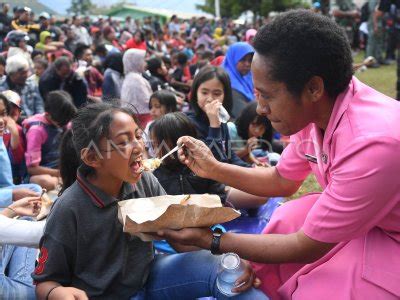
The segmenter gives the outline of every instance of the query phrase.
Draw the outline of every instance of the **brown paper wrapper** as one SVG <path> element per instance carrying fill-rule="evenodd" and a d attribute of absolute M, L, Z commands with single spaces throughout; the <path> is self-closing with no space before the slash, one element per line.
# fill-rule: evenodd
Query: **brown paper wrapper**
<path fill-rule="evenodd" d="M 230 221 L 240 216 L 240 212 L 228 207 L 223 207 L 219 196 L 215 195 L 203 194 L 205 195 L 190 195 L 189 200 L 187 195 L 168 195 L 146 198 L 133 199 L 118 202 L 118 217 L 123 226 L 123 231 L 135 235 L 145 241 L 155 240 L 157 238 L 145 233 L 154 233 L 161 229 L 180 229 L 190 227 L 208 227 L 213 225 Z"/>

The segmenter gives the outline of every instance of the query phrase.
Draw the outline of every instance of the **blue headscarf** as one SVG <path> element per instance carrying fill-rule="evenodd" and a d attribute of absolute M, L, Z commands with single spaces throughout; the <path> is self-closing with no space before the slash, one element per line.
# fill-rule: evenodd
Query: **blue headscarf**
<path fill-rule="evenodd" d="M 245 56 L 250 53 L 254 53 L 255 52 L 253 48 L 250 44 L 243 42 L 239 42 L 233 44 L 229 47 L 222 65 L 222 67 L 226 70 L 230 77 L 231 83 L 231 87 L 241 93 L 246 97 L 248 102 L 254 100 L 254 88 L 251 70 L 247 75 L 243 76 L 239 73 L 236 67 L 237 63 Z"/>

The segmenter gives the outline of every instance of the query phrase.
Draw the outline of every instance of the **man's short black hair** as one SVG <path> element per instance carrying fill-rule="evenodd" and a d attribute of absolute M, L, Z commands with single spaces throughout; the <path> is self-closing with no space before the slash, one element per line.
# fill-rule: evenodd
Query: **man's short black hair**
<path fill-rule="evenodd" d="M 60 56 L 62 57 L 57 58 L 54 63 L 54 67 L 56 70 L 60 70 L 62 67 L 67 66 L 71 66 L 72 64 L 69 58 L 64 56 Z"/>
<path fill-rule="evenodd" d="M 323 80 L 327 94 L 331 97 L 335 97 L 346 89 L 353 75 L 351 48 L 343 30 L 332 20 L 325 16 L 306 10 L 293 10 L 279 15 L 269 24 L 260 29 L 254 39 L 254 47 L 257 53 L 267 59 L 272 69 L 270 76 L 271 80 L 284 82 L 291 93 L 298 95 L 302 92 L 306 83 L 314 76 L 320 76 Z"/>
<path fill-rule="evenodd" d="M 84 44 L 80 44 L 82 43 L 78 44 L 74 52 L 74 55 L 76 59 L 80 59 L 82 58 L 84 54 L 87 49 L 90 49 L 90 47 Z"/>
<path fill-rule="evenodd" d="M 50 92 L 47 96 L 44 105 L 44 109 L 51 117 L 53 121 L 57 122 L 60 127 L 67 125 L 70 120 L 75 116 L 77 110 L 69 93 L 60 90 Z"/>
<path fill-rule="evenodd" d="M 162 67 L 162 65 L 163 61 L 159 58 L 158 57 L 154 57 L 147 60 L 147 68 L 152 75 L 153 75 L 157 74 L 157 70 Z"/>

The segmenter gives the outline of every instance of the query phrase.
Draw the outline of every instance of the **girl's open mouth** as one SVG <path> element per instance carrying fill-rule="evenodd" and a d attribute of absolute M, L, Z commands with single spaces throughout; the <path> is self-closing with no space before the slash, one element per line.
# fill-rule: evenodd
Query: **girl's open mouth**
<path fill-rule="evenodd" d="M 143 171 L 142 157 L 141 156 L 137 158 L 130 164 L 130 167 L 131 171 L 135 174 L 141 174 Z"/>

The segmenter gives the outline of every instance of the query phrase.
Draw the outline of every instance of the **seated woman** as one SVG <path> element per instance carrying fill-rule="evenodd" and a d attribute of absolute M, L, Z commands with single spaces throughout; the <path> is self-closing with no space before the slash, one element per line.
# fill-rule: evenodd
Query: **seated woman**
<path fill-rule="evenodd" d="M 125 76 L 122 86 L 121 91 L 122 106 L 129 105 L 133 105 L 138 111 L 138 119 L 142 127 L 144 127 L 151 121 L 151 117 L 149 109 L 149 102 L 152 91 L 150 84 L 142 75 L 145 69 L 145 59 L 146 51 L 139 49 L 128 49 L 123 56 L 123 61 Z"/>
<path fill-rule="evenodd" d="M 111 299 L 192 299 L 208 296 L 213 296 L 219 299 L 227 299 L 219 292 L 215 283 L 219 258 L 204 251 L 154 257 L 153 244 L 124 233 L 122 224 L 118 220 L 117 202 L 125 199 L 140 198 L 164 195 L 165 191 L 154 176 L 148 172 L 142 172 L 142 160 L 144 148 L 142 132 L 133 116 L 133 110 L 104 103 L 98 103 L 81 108 L 72 122 L 72 133 L 65 136 L 62 146 L 70 149 L 72 144 L 75 151 L 62 152 L 71 156 L 68 165 L 61 164 L 64 185 L 62 194 L 51 210 L 40 246 L 41 252 L 33 277 L 37 283 L 36 292 L 38 299 L 58 300 L 66 297 L 82 299 L 92 298 Z M 245 282 L 244 286 L 236 287 L 235 291 L 242 292 L 236 299 L 267 299 L 262 293 L 251 287 L 254 279 L 251 271 L 246 263 L 245 273 L 236 283 Z M 197 249 L 177 246 L 176 251 L 189 251 Z"/>
<path fill-rule="evenodd" d="M 232 106 L 232 112 L 231 114 L 233 118 L 237 118 L 242 110 L 248 102 L 255 100 L 254 91 L 254 87 L 252 75 L 250 67 L 254 51 L 253 47 L 249 44 L 245 42 L 239 42 L 229 46 L 229 47 L 222 65 L 225 71 L 229 74 L 232 90 L 232 97 L 233 101 Z"/>

